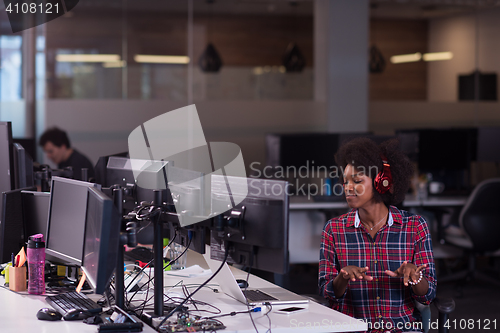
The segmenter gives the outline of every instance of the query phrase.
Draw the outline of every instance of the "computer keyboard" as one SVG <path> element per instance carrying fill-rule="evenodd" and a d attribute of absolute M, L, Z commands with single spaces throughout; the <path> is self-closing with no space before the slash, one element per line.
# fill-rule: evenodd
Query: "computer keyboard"
<path fill-rule="evenodd" d="M 270 301 L 277 300 L 277 299 L 259 290 L 255 290 L 254 289 L 250 290 L 243 290 L 243 292 L 248 301 L 253 302 Z"/>
<path fill-rule="evenodd" d="M 152 260 L 153 258 L 153 252 L 151 249 L 144 247 L 137 247 L 124 253 L 124 256 L 125 260 L 136 261 L 140 261 L 146 263 Z"/>
<path fill-rule="evenodd" d="M 63 314 L 63 316 L 68 312 L 73 309 L 77 309 L 86 310 L 94 314 L 100 313 L 102 311 L 102 307 L 85 295 L 77 292 L 74 291 L 45 297 L 45 300 L 52 306 Z"/>

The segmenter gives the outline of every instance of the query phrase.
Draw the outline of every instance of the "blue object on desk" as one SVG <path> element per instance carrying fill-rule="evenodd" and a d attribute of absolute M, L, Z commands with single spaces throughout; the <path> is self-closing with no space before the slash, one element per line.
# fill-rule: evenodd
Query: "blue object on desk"
<path fill-rule="evenodd" d="M 324 185 L 325 190 L 324 195 L 329 196 L 333 195 L 332 194 L 332 179 L 330 178 L 326 178 L 325 183 L 325 187 Z"/>

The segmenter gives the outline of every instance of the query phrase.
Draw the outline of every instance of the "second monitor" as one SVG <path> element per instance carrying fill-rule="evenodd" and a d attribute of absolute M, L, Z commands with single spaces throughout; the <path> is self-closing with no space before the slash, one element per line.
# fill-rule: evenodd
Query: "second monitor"
<path fill-rule="evenodd" d="M 48 219 L 46 237 L 46 253 L 60 260 L 66 264 L 77 265 L 81 265 L 82 261 L 87 199 L 87 188 L 96 186 L 99 190 L 101 186 L 91 183 L 58 177 L 52 177 L 51 190 Z"/>
<path fill-rule="evenodd" d="M 288 272 L 289 255 L 288 251 L 289 235 L 289 212 L 288 183 L 284 181 L 277 181 L 265 179 L 226 177 L 213 175 L 212 180 L 212 207 L 214 215 L 218 214 L 211 231 L 211 258 L 223 260 L 226 249 L 229 251 L 228 262 L 242 265 L 270 272 L 282 274 Z M 238 193 L 233 185 L 238 182 L 247 182 L 248 194 L 238 205 L 228 205 L 228 193 L 222 189 L 226 188 L 226 178 L 231 179 L 231 183 L 233 192 L 229 194 L 230 202 L 234 202 L 234 198 L 241 197 L 243 193 Z"/>

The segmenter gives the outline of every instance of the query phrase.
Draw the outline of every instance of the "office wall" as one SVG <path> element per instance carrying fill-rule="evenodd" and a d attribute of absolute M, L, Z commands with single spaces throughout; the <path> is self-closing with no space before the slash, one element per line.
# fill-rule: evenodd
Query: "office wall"
<path fill-rule="evenodd" d="M 402 64 L 391 64 L 390 57 L 394 55 L 409 54 L 417 52 L 426 53 L 428 46 L 428 20 L 422 20 L 377 19 L 370 19 L 370 47 L 375 45 L 384 57 L 386 64 L 385 70 L 381 73 L 371 73 L 369 77 L 370 95 L 370 101 L 395 100 L 427 100 L 427 63 L 422 61 Z"/>
<path fill-rule="evenodd" d="M 196 103 L 197 108 L 207 141 L 219 141 L 234 142 L 241 147 L 247 168 L 253 162 L 265 163 L 265 134 L 273 132 L 277 133 L 307 131 L 326 131 L 325 104 L 320 102 L 303 101 L 206 101 Z M 46 104 L 45 123 L 46 127 L 58 126 L 68 131 L 72 145 L 88 156 L 94 164 L 99 157 L 128 150 L 127 141 L 129 133 L 142 123 L 156 116 L 187 105 L 181 102 L 127 100 L 48 100 Z"/>
<path fill-rule="evenodd" d="M 475 14 L 460 15 L 430 20 L 428 29 L 428 52 L 451 51 L 454 56 L 452 60 L 431 62 L 427 63 L 427 101 L 374 101 L 370 102 L 369 129 L 377 133 L 393 133 L 394 129 L 405 128 L 430 127 L 500 126 L 499 102 L 458 102 L 458 74 L 470 74 L 477 66 L 483 72 L 495 72 L 500 75 L 500 64 L 497 59 L 500 52 L 500 41 L 497 36 L 500 31 L 500 9 L 489 9 L 478 12 L 477 21 Z M 476 23 L 478 28 L 476 36 Z"/>
<path fill-rule="evenodd" d="M 453 59 L 448 61 L 437 61 L 428 64 L 428 97 L 429 101 L 453 102 L 458 100 L 458 74 L 469 74 L 476 68 L 483 72 L 500 74 L 500 63 L 497 58 L 500 53 L 500 40 L 497 36 L 500 32 L 500 8 L 491 8 L 477 12 L 478 14 L 463 15 L 431 20 L 429 26 L 429 52 L 449 51 L 453 52 Z"/>

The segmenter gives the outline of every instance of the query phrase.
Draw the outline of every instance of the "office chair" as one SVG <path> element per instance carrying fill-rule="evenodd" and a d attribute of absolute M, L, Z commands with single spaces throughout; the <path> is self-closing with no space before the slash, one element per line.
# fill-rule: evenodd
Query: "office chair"
<path fill-rule="evenodd" d="M 437 309 L 439 313 L 438 330 L 439 333 L 449 333 L 449 326 L 447 327 L 445 326 L 449 318 L 449 314 L 454 311 L 455 307 L 455 302 L 453 298 L 440 298 L 436 297 L 433 302 Z M 432 321 L 431 316 L 431 312 L 430 305 L 424 305 L 416 301 L 415 300 L 415 305 L 416 309 L 420 312 L 422 324 L 423 332 L 428 333 Z"/>
<path fill-rule="evenodd" d="M 451 275 L 439 278 L 439 282 L 474 279 L 475 278 L 500 286 L 500 281 L 493 278 L 481 272 L 476 271 L 476 259 L 478 255 L 491 254 L 500 249 L 500 243 L 499 239 L 500 229 L 500 178 L 495 178 L 486 180 L 477 185 L 469 197 L 459 216 L 459 227 L 449 227 L 444 230 L 444 239 L 446 243 L 456 247 L 462 249 L 469 260 L 468 269 Z"/>
<path fill-rule="evenodd" d="M 453 298 L 440 298 L 436 297 L 433 302 L 437 309 L 439 313 L 438 330 L 439 333 L 448 333 L 449 328 L 444 326 L 449 318 L 449 314 L 454 311 L 455 307 L 455 303 Z M 416 301 L 415 302 L 416 311 L 417 309 L 420 314 L 422 323 L 423 332 L 428 333 L 432 321 L 431 316 L 431 310 L 430 305 L 424 305 Z M 310 300 L 325 306 L 331 308 L 331 305 L 327 299 L 322 296 L 318 294 L 301 294 Z"/>

